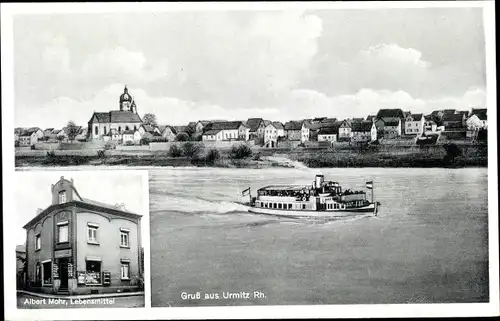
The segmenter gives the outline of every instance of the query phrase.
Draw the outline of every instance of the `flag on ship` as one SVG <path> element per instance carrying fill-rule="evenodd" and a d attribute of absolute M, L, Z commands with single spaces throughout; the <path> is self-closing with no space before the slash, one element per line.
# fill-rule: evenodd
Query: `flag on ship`
<path fill-rule="evenodd" d="M 243 196 L 247 195 L 250 191 L 250 187 L 242 191 L 242 196 Z"/>
<path fill-rule="evenodd" d="M 371 189 L 373 189 L 373 181 L 370 181 L 366 182 L 366 188 Z"/>

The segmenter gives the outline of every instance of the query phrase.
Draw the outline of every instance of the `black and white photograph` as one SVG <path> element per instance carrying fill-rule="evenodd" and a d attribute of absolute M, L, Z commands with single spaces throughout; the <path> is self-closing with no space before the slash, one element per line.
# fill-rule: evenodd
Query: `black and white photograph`
<path fill-rule="evenodd" d="M 110 172 L 96 171 L 92 172 L 80 171 L 62 173 L 57 171 L 37 172 L 16 172 L 16 208 L 14 213 L 18 222 L 16 237 L 17 294 L 18 308 L 24 309 L 116 307 L 144 307 L 144 249 L 142 245 L 143 230 L 141 226 L 148 217 L 147 208 L 148 196 L 145 192 L 147 171 L 128 171 L 124 174 L 114 171 Z"/>
<path fill-rule="evenodd" d="M 8 300 L 16 318 L 30 318 L 29 309 L 67 309 L 67 319 L 126 318 L 299 318 L 432 317 L 500 315 L 498 271 L 497 122 L 494 1 L 329 2 L 79 3 L 2 6 L 2 136 L 5 165 L 11 190 L 4 193 L 5 225 L 11 235 L 5 248 L 8 254 L 16 250 L 16 262 L 4 263 L 17 278 Z M 44 311 L 40 319 L 56 317 Z M 86 308 L 82 315 L 69 308 Z"/>

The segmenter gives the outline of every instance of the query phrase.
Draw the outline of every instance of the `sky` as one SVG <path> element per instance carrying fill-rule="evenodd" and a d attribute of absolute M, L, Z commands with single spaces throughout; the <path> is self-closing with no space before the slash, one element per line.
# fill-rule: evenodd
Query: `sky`
<path fill-rule="evenodd" d="M 23 226 L 35 217 L 38 208 L 44 209 L 51 205 L 52 200 L 51 185 L 57 183 L 62 175 L 70 181 L 73 177 L 75 187 L 81 197 L 112 205 L 125 203 L 125 209 L 129 211 L 143 216 L 141 220 L 142 234 L 146 235 L 144 229 L 149 219 L 148 208 L 148 195 L 145 195 L 143 183 L 148 184 L 143 178 L 145 172 L 141 173 L 134 171 L 126 171 L 126 175 L 121 171 L 93 171 L 32 171 L 15 173 L 16 184 L 14 201 L 16 222 L 16 244 L 24 244 L 26 240 L 26 234 Z"/>
<path fill-rule="evenodd" d="M 192 121 L 211 119 L 242 120 L 253 117 L 282 121 L 315 117 L 365 117 L 381 108 L 401 108 L 415 113 L 447 108 L 466 109 L 473 107 L 486 108 L 485 43 L 481 8 L 414 8 L 365 10 L 355 9 L 303 11 L 200 11 L 141 13 L 31 15 L 16 15 L 14 22 L 15 127 L 63 127 L 70 119 L 81 125 L 86 125 L 94 111 L 101 112 L 118 109 L 118 98 L 126 85 L 136 102 L 139 115 L 154 113 L 160 124 L 182 125 Z"/>

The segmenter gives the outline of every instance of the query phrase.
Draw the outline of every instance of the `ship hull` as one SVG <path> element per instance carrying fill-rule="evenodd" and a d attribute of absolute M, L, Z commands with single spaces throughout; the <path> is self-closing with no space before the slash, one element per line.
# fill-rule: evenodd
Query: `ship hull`
<path fill-rule="evenodd" d="M 301 218 L 305 217 L 318 218 L 339 218 L 359 215 L 364 214 L 370 214 L 377 215 L 377 203 L 372 203 L 366 206 L 357 208 L 350 208 L 345 210 L 321 211 L 292 210 L 283 210 L 266 208 L 254 207 L 249 207 L 248 211 L 252 213 L 259 214 L 288 217 L 292 217 Z"/>

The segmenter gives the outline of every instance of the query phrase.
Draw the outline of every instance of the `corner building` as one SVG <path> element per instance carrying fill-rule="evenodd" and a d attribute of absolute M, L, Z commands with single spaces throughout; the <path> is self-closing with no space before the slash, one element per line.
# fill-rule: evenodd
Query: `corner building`
<path fill-rule="evenodd" d="M 59 181 L 51 187 L 52 204 L 44 210 L 39 210 L 36 216 L 24 226 L 27 233 L 26 248 L 27 282 L 29 291 L 70 295 L 135 291 L 138 290 L 140 278 L 143 274 L 141 270 L 140 257 L 141 240 L 140 233 L 141 215 L 124 210 L 124 205 L 110 205 L 82 198 L 76 189 L 73 181 L 61 177 Z"/>

